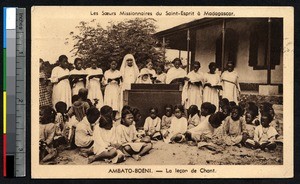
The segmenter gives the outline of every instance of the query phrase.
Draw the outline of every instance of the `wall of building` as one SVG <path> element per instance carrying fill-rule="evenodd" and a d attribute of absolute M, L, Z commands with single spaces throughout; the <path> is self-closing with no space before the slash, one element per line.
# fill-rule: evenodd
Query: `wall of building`
<path fill-rule="evenodd" d="M 230 28 L 236 31 L 238 35 L 239 39 L 238 44 L 236 70 L 239 74 L 239 81 L 245 83 L 267 83 L 267 70 L 253 70 L 253 67 L 248 66 L 249 57 L 250 35 L 250 26 L 254 23 L 260 20 L 256 19 L 243 19 L 237 20 L 228 21 L 225 28 Z M 200 71 L 207 72 L 208 70 L 208 64 L 215 61 L 216 41 L 222 32 L 222 22 L 219 24 L 206 27 L 200 29 L 196 31 L 196 43 L 195 60 L 200 61 L 202 66 Z M 271 82 L 277 84 L 277 83 L 281 84 L 283 80 L 283 76 L 282 56 L 280 64 L 281 65 L 277 65 L 271 74 Z"/>

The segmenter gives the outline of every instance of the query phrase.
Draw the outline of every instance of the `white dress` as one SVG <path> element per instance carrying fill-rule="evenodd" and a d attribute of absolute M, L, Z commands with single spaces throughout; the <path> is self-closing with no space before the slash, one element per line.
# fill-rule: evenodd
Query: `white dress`
<path fill-rule="evenodd" d="M 55 108 L 55 104 L 60 101 L 64 102 L 67 104 L 67 108 L 71 106 L 71 90 L 70 83 L 68 79 L 64 79 L 53 85 L 52 102 L 52 103 Z M 59 66 L 56 66 L 52 71 L 50 80 L 53 83 L 58 81 L 58 78 L 68 75 L 69 75 L 69 71 L 68 69 L 64 69 Z"/>
<path fill-rule="evenodd" d="M 115 144 L 116 142 L 116 129 L 117 128 L 113 127 L 109 130 L 104 129 L 99 127 L 99 123 L 97 123 L 94 127 L 93 138 L 94 142 L 93 147 L 93 151 L 95 155 L 98 155 L 105 151 L 108 151 L 114 147 L 111 147 L 111 144 Z"/>
<path fill-rule="evenodd" d="M 233 101 L 237 103 L 238 103 L 238 97 L 240 89 L 238 81 L 238 73 L 235 71 L 230 72 L 226 71 L 225 70 L 221 76 L 221 80 L 223 85 L 223 98 L 227 98 L 229 101 Z"/>
<path fill-rule="evenodd" d="M 203 102 L 209 102 L 213 104 L 217 107 L 218 110 L 219 106 L 219 91 L 218 89 L 207 86 L 206 85 L 203 91 Z M 206 83 L 210 83 L 212 86 L 221 85 L 220 81 L 220 77 L 218 73 L 213 74 L 209 73 L 206 73 L 205 75 L 204 84 Z"/>
<path fill-rule="evenodd" d="M 202 96 L 203 90 L 202 85 L 198 86 L 193 84 L 188 83 L 188 81 L 186 81 L 182 92 L 182 100 L 184 105 L 187 110 L 191 105 L 196 105 L 200 110 L 202 103 Z M 188 77 L 190 82 L 194 83 L 195 82 L 199 82 L 203 83 L 204 78 L 204 74 L 202 72 L 198 72 L 192 71 L 186 76 Z"/>
<path fill-rule="evenodd" d="M 88 68 L 86 70 L 87 75 L 88 73 L 87 80 L 88 98 L 89 99 L 94 103 L 95 103 L 95 99 L 99 100 L 96 106 L 98 109 L 102 107 L 103 105 L 103 97 L 101 89 L 101 82 L 99 78 L 93 78 L 89 80 L 88 79 L 90 75 L 98 75 L 103 74 L 101 67 L 96 69 Z"/>
<path fill-rule="evenodd" d="M 118 111 L 120 108 L 121 92 L 121 88 L 119 83 L 115 80 L 108 82 L 109 79 L 115 79 L 121 77 L 121 75 L 120 71 L 116 70 L 115 71 L 109 70 L 107 70 L 104 74 L 105 83 L 107 84 L 104 94 L 104 105 L 107 105 L 113 108 L 114 111 Z"/>
<path fill-rule="evenodd" d="M 185 77 L 186 75 L 186 71 L 183 69 L 179 67 L 177 70 L 175 67 L 173 67 L 169 69 L 166 75 L 166 84 L 170 84 L 172 81 L 172 80 Z"/>
<path fill-rule="evenodd" d="M 206 116 L 196 127 L 192 128 L 189 130 L 188 130 L 191 134 L 193 139 L 198 140 L 196 141 L 200 141 L 202 136 L 210 137 L 211 138 L 214 132 L 214 128 L 210 125 L 209 121 L 209 117 L 211 116 Z"/>
<path fill-rule="evenodd" d="M 85 87 L 84 83 L 82 79 L 80 79 L 76 84 L 75 83 L 73 87 L 72 85 L 72 95 L 77 95 L 80 89 L 85 88 Z M 71 71 L 70 70 L 70 75 L 75 75 L 73 74 L 77 75 L 75 74 L 79 75 L 86 74 L 84 69 L 79 70 L 75 69 Z"/>
<path fill-rule="evenodd" d="M 174 136 L 178 134 L 179 134 L 183 135 L 187 130 L 188 122 L 187 124 L 187 119 L 185 117 L 181 117 L 179 120 L 177 117 L 173 117 L 171 121 L 171 124 L 169 129 L 168 130 L 169 134 L 168 135 L 164 140 L 166 143 L 170 143 L 171 142 L 170 139 Z"/>

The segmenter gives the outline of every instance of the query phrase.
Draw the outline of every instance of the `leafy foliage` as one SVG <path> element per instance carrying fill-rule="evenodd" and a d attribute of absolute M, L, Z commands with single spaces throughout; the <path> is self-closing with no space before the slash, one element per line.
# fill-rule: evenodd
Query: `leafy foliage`
<path fill-rule="evenodd" d="M 110 22 L 110 24 L 105 30 L 99 23 L 95 26 L 90 25 L 96 21 L 86 22 L 80 22 L 76 29 L 80 32 L 77 34 L 70 32 L 71 37 L 75 43 L 71 52 L 73 52 L 76 57 L 82 58 L 85 62 L 86 67 L 88 67 L 91 58 L 96 58 L 98 61 L 98 66 L 105 70 L 109 68 L 110 61 L 115 60 L 120 66 L 124 56 L 129 53 L 133 54 L 139 67 L 142 67 L 145 63 L 146 59 L 151 58 L 155 66 L 162 61 L 163 55 L 163 51 L 155 48 L 158 42 L 152 35 L 155 33 L 156 28 L 155 23 L 155 19 L 149 18 L 136 18 L 134 19 L 126 20 L 118 23 Z"/>

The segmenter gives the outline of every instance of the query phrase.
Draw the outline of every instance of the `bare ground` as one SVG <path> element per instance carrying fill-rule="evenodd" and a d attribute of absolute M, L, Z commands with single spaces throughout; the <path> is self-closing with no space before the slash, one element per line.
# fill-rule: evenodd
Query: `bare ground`
<path fill-rule="evenodd" d="M 185 143 L 181 144 L 167 144 L 162 141 L 158 141 L 153 144 L 153 148 L 150 153 L 142 157 L 141 161 L 136 161 L 132 158 L 128 158 L 125 162 L 118 164 L 123 165 L 279 165 L 283 164 L 283 145 L 278 145 L 276 149 L 273 153 L 261 151 L 262 150 L 252 150 L 244 147 L 240 148 L 235 146 L 230 147 L 226 147 L 222 152 L 212 151 L 205 148 L 200 149 L 196 146 L 190 146 Z M 45 164 L 73 165 L 83 165 L 87 164 L 87 158 L 79 155 L 79 149 L 71 150 L 58 149 L 58 157 L 54 160 Z M 281 105 L 274 106 L 276 117 L 282 121 L 282 112 L 283 110 Z M 102 161 L 97 161 L 91 164 L 95 165 L 104 165 L 109 163 Z"/>

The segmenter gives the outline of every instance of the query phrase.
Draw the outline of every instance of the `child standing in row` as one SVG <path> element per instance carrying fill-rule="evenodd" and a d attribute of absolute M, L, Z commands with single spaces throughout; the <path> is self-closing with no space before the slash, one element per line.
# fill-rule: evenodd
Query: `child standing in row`
<path fill-rule="evenodd" d="M 116 61 L 112 61 L 110 65 L 110 70 L 105 71 L 104 76 L 104 82 L 106 86 L 104 94 L 104 105 L 108 105 L 108 106 L 112 107 L 113 111 L 119 111 L 120 107 L 121 91 L 121 85 L 122 79 L 121 72 L 116 69 L 117 67 L 117 63 Z"/>
<path fill-rule="evenodd" d="M 184 107 L 181 105 L 176 105 L 174 108 L 174 117 L 172 118 L 170 128 L 164 133 L 163 138 L 164 136 L 164 141 L 167 143 L 181 142 L 185 140 L 185 138 L 184 134 L 187 130 L 187 120 L 184 116 L 183 118 L 184 111 Z"/>
<path fill-rule="evenodd" d="M 96 58 L 92 58 L 91 61 L 91 68 L 87 68 L 86 71 L 87 75 L 88 74 L 87 78 L 88 84 L 87 82 L 88 94 L 88 99 L 89 99 L 95 104 L 98 109 L 102 107 L 103 105 L 103 97 L 101 89 L 101 85 L 103 74 L 103 73 L 102 69 L 97 67 L 97 60 Z"/>

